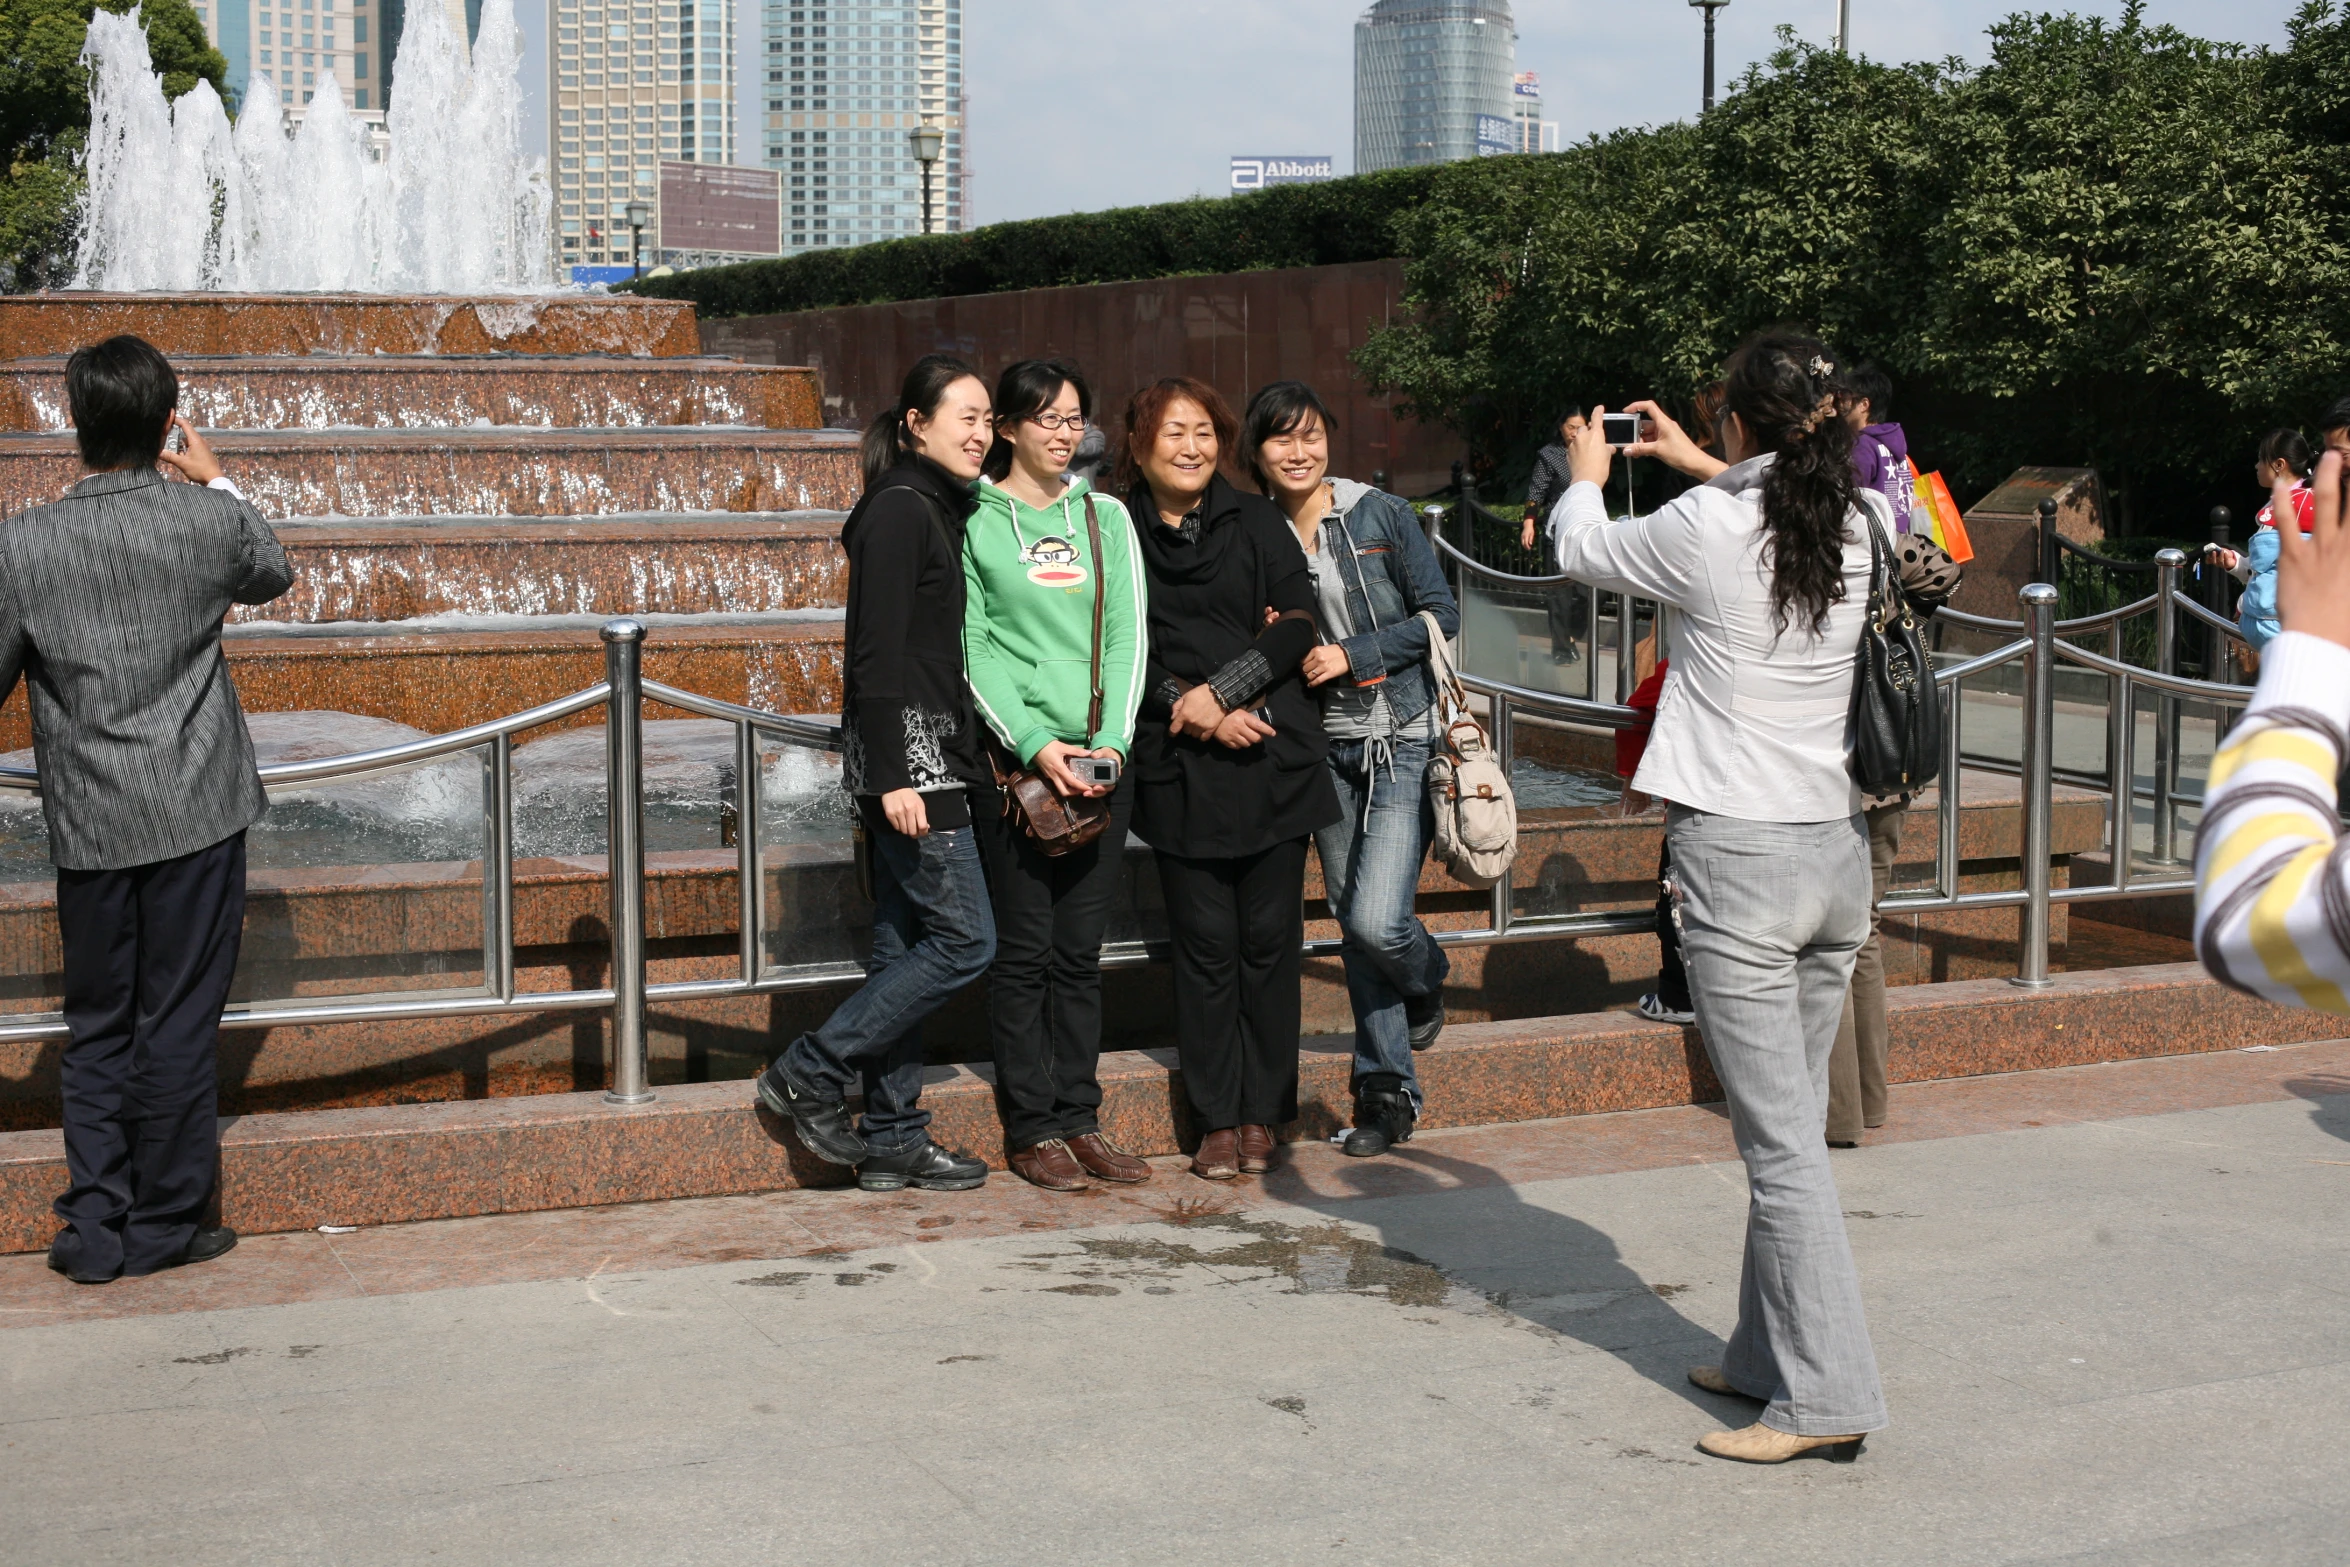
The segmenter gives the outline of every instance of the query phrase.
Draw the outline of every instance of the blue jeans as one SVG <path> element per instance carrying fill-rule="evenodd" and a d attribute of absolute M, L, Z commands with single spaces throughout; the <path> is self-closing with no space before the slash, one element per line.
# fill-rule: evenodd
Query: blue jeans
<path fill-rule="evenodd" d="M 1373 766 L 1367 740 L 1332 740 L 1326 761 L 1345 815 L 1315 834 L 1328 900 L 1344 934 L 1343 960 L 1356 1028 L 1353 1080 L 1358 1090 L 1374 1074 L 1394 1079 L 1418 1108 L 1422 1101 L 1409 1042 L 1405 1002 L 1438 993 L 1449 972 L 1449 959 L 1413 911 L 1418 881 L 1435 828 L 1424 781 L 1431 745 L 1425 740 L 1397 741 L 1391 766 Z"/>
<path fill-rule="evenodd" d="M 861 1084 L 865 1103 L 859 1132 L 876 1152 L 900 1152 L 924 1139 L 931 1115 L 918 1106 L 925 1061 L 920 1024 L 937 1007 L 987 970 L 995 951 L 995 927 L 974 833 L 969 827 L 911 838 L 890 830 L 873 811 L 868 816 L 877 903 L 866 980 L 819 1028 L 794 1040 L 782 1055 L 785 1072 L 809 1087 L 842 1097 Z"/>

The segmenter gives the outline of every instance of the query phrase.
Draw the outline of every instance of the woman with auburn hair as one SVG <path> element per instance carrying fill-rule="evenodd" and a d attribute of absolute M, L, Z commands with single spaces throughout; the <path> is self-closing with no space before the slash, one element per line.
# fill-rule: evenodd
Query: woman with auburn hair
<path fill-rule="evenodd" d="M 1319 705 L 1299 669 L 1316 640 L 1312 578 L 1296 538 L 1270 501 L 1238 490 L 1217 469 L 1238 444 L 1238 423 L 1213 388 L 1174 376 L 1137 392 L 1128 405 L 1116 479 L 1134 519 L 1149 586 L 1148 664 L 1135 738 L 1135 833 L 1155 850 L 1174 949 L 1174 1005 L 1179 1063 L 1200 1141 L 1191 1169 L 1204 1179 L 1223 1180 L 1269 1169 L 1278 1126 L 1296 1118 L 1305 849 L 1308 837 L 1342 815 L 1327 769 Z"/>

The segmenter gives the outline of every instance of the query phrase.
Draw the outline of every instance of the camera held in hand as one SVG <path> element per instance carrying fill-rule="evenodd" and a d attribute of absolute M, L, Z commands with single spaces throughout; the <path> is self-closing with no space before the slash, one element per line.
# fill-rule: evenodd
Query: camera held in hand
<path fill-rule="evenodd" d="M 1607 412 L 1602 415 L 1603 436 L 1607 445 L 1613 449 L 1621 450 L 1643 440 L 1643 416 L 1627 412 Z"/>

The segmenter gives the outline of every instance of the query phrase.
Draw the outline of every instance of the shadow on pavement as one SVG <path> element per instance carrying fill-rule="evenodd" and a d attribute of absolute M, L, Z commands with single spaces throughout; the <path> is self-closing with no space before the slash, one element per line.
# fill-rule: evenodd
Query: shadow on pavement
<path fill-rule="evenodd" d="M 2288 1080 L 2283 1086 L 2292 1094 L 2310 1103 L 2312 1121 L 2319 1129 L 2340 1140 L 2350 1141 L 2350 1078 L 2325 1074 Z"/>
<path fill-rule="evenodd" d="M 1613 1356 L 1648 1380 L 1712 1415 L 1735 1414 L 1740 1401 L 1702 1393 L 1685 1380 L 1690 1365 L 1717 1364 L 1726 1346 L 1719 1336 L 1685 1317 L 1668 1303 L 1685 1285 L 1644 1280 L 1623 1261 L 1613 1237 L 1579 1219 L 1525 1202 L 1511 1183 L 1484 1166 L 1438 1153 L 1423 1145 L 1407 1144 L 1376 1160 L 1346 1161 L 1318 1172 L 1356 1188 L 1342 1197 L 1312 1190 L 1291 1164 L 1280 1164 L 1262 1180 L 1266 1197 L 1377 1230 L 1385 1246 L 1428 1264 L 1522 1320 Z M 1375 1218 L 1363 1211 L 1364 1202 L 1441 1196 L 1457 1201 L 1387 1209 Z"/>

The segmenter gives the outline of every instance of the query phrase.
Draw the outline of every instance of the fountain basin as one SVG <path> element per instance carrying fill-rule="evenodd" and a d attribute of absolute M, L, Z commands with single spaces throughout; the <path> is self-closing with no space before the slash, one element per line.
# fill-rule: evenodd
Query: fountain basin
<path fill-rule="evenodd" d="M 225 643 L 232 674 L 247 712 L 332 710 L 386 719 L 434 734 L 495 719 L 591 686 L 604 676 L 603 645 L 594 628 L 569 630 L 391 635 L 234 638 Z M 708 695 L 776 712 L 836 711 L 840 702 L 841 626 L 837 619 L 771 624 L 713 624 L 700 628 L 659 626 L 645 644 L 646 677 Z M 18 749 L 32 744 L 22 691 L 0 708 L 0 749 Z M 565 722 L 573 725 L 598 721 L 592 713 Z"/>

